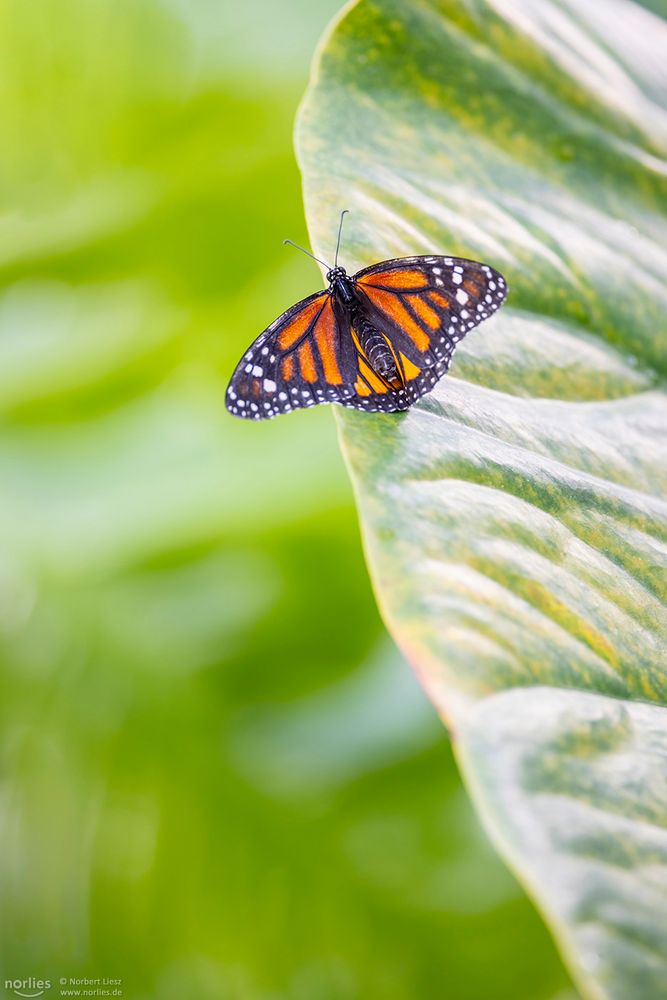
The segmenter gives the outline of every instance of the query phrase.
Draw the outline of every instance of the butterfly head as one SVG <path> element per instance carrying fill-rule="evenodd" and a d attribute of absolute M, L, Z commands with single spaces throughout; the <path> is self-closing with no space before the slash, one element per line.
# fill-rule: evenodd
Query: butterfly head
<path fill-rule="evenodd" d="M 345 267 L 337 266 L 328 271 L 326 277 L 329 284 L 332 285 L 341 280 L 347 278 Z"/>

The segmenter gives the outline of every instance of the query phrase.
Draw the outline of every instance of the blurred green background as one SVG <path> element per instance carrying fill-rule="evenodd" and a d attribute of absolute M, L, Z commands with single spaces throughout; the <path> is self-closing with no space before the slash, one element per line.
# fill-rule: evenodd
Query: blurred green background
<path fill-rule="evenodd" d="M 472 1000 L 569 997 L 567 979 L 539 918 L 488 846 L 460 785 L 446 735 L 380 623 L 362 558 L 354 508 L 327 407 L 256 426 L 231 419 L 222 406 L 226 380 L 244 348 L 278 312 L 320 285 L 315 266 L 280 241 L 307 241 L 290 133 L 314 44 L 337 6 L 335 0 L 112 0 L 8 0 L 1 4 L 0 311 L 0 632 L 2 648 L 1 978 L 49 977 L 92 976 L 120 977 L 125 998 L 283 1000 Z"/>

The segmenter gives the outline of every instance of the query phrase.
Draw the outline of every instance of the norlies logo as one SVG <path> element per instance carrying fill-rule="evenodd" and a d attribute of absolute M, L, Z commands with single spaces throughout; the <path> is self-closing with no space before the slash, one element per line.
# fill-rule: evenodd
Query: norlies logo
<path fill-rule="evenodd" d="M 52 984 L 50 980 L 29 977 L 25 979 L 5 979 L 4 986 L 7 991 L 13 992 L 16 996 L 28 998 L 34 998 L 42 996 L 46 990 L 51 989 Z"/>

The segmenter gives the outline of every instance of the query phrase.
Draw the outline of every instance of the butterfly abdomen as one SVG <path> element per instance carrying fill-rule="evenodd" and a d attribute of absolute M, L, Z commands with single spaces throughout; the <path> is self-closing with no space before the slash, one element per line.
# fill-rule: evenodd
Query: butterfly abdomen
<path fill-rule="evenodd" d="M 361 310 L 353 312 L 352 321 L 358 336 L 360 345 L 371 366 L 377 373 L 390 382 L 399 378 L 395 360 L 385 338 Z"/>

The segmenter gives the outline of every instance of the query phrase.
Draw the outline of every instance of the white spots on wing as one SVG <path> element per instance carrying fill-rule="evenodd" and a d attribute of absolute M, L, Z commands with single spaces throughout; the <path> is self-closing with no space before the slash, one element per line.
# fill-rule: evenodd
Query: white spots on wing
<path fill-rule="evenodd" d="M 284 392 L 280 392 L 278 397 L 280 401 L 284 401 L 288 399 L 288 395 Z"/>
<path fill-rule="evenodd" d="M 464 319 L 468 319 L 469 315 L 469 313 L 467 310 L 463 309 L 460 314 L 461 318 Z"/>
<path fill-rule="evenodd" d="M 485 302 L 489 303 L 489 304 L 493 302 L 493 298 L 490 294 L 486 294 L 488 295 L 485 295 Z"/>
<path fill-rule="evenodd" d="M 263 370 L 260 366 L 256 365 L 252 368 L 252 374 L 257 377 L 261 377 L 263 374 Z"/>
<path fill-rule="evenodd" d="M 496 285 L 495 281 L 491 280 L 488 283 L 488 287 L 491 291 L 496 289 Z"/>
<path fill-rule="evenodd" d="M 250 373 L 251 372 L 253 368 L 252 364 L 247 364 L 244 369 L 244 370 L 246 373 Z"/>
<path fill-rule="evenodd" d="M 463 280 L 462 274 L 455 270 L 452 275 L 452 281 L 456 284 L 461 284 Z"/>
<path fill-rule="evenodd" d="M 459 288 L 456 292 L 456 298 L 459 303 L 464 305 L 468 302 L 469 298 L 468 293 L 463 290 Z"/>
<path fill-rule="evenodd" d="M 443 282 L 441 278 L 435 278 L 435 282 L 436 286 L 443 286 L 444 283 Z"/>
<path fill-rule="evenodd" d="M 263 386 L 266 392 L 274 393 L 277 387 L 276 384 L 273 380 L 266 378 L 268 379 L 264 379 Z"/>
<path fill-rule="evenodd" d="M 269 352 L 269 348 L 266 346 L 264 346 L 261 350 L 262 355 L 267 355 Z"/>
<path fill-rule="evenodd" d="M 434 275 L 441 275 L 442 271 L 442 269 L 438 267 L 434 267 L 433 266 L 432 271 Z"/>
<path fill-rule="evenodd" d="M 255 403 L 251 403 L 250 405 L 250 409 L 253 411 L 257 411 L 258 409 L 257 405 Z"/>

